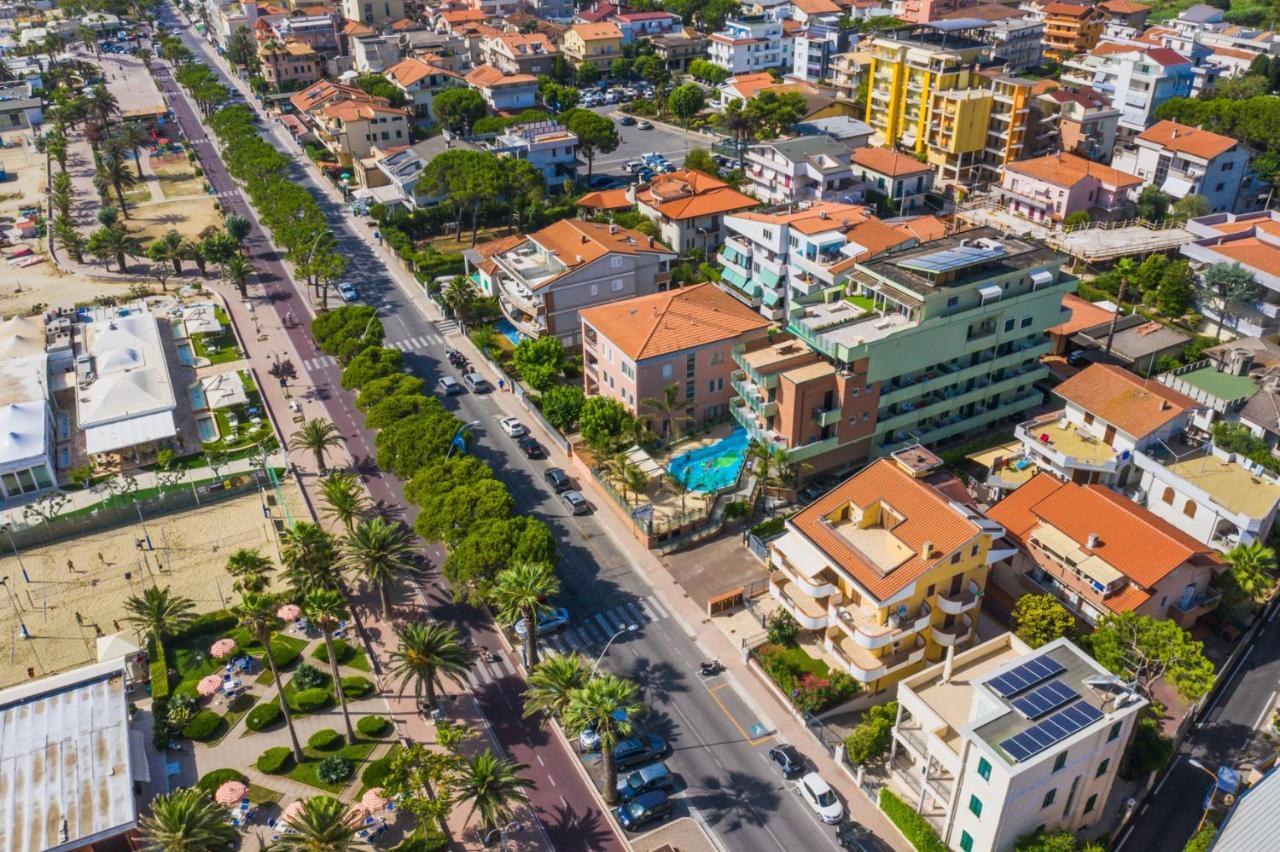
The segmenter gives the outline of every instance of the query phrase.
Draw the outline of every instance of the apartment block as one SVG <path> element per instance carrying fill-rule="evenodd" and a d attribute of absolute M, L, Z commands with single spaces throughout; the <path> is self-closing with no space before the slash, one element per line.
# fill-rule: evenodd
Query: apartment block
<path fill-rule="evenodd" d="M 343 0 L 342 5 L 343 17 L 349 21 L 357 21 L 371 27 L 379 28 L 394 21 L 405 19 L 405 5 L 403 0 Z"/>
<path fill-rule="evenodd" d="M 432 106 L 435 96 L 445 90 L 464 86 L 465 82 L 459 74 L 427 62 L 421 59 L 412 57 L 403 60 L 387 69 L 384 76 L 405 95 L 409 103 L 409 107 L 416 118 L 428 118 L 433 115 Z"/>
<path fill-rule="evenodd" d="M 1143 183 L 1141 178 L 1072 154 L 1059 153 L 1010 163 L 1005 166 L 997 197 L 1010 211 L 1035 221 L 1057 223 L 1077 212 L 1089 212 L 1091 219 L 1103 221 L 1128 218 L 1132 215 L 1137 191 Z"/>
<path fill-rule="evenodd" d="M 976 175 L 972 169 L 962 173 L 959 162 L 954 163 L 956 178 L 976 179 L 989 183 L 998 182 L 1006 165 L 1036 154 L 1031 104 L 1037 85 L 1035 81 L 1003 73 L 985 76 L 986 86 L 991 95 L 991 110 Z M 944 168 L 950 164 L 948 157 L 942 159 Z"/>
<path fill-rule="evenodd" d="M 544 33 L 535 32 L 526 34 L 506 32 L 482 39 L 481 51 L 484 62 L 508 74 L 522 74 L 531 75 L 550 74 L 558 49 Z"/>
<path fill-rule="evenodd" d="M 699 249 L 708 257 L 720 246 L 723 237 L 722 224 L 725 217 L 748 210 L 758 205 L 756 199 L 741 193 L 718 179 L 691 169 L 683 169 L 672 173 L 655 176 L 647 185 L 635 188 L 634 195 L 637 210 L 658 227 L 660 239 L 685 255 Z"/>
<path fill-rule="evenodd" d="M 261 75 L 266 82 L 277 89 L 285 89 L 311 85 L 323 77 L 324 58 L 306 43 L 290 41 L 282 43 L 271 41 L 258 46 L 258 55 L 261 65 Z"/>
<path fill-rule="evenodd" d="M 1062 62 L 1073 55 L 1091 50 L 1097 45 L 1105 28 L 1106 16 L 1097 6 L 1065 2 L 1051 2 L 1044 5 L 1042 11 L 1045 28 L 1043 57 L 1054 62 Z"/>
<path fill-rule="evenodd" d="M 1074 289 L 1076 279 L 1061 270 L 1061 257 L 1038 243 L 1004 236 L 992 228 L 979 228 L 851 263 L 832 286 L 792 291 L 786 326 L 795 339 L 777 341 L 770 349 L 736 352 L 742 396 L 730 411 L 756 439 L 822 471 L 878 458 L 915 443 L 927 445 L 1021 416 L 1044 399 L 1034 384 L 1048 374 L 1039 360 L 1052 347 L 1044 332 L 1061 321 L 1061 296 Z M 778 416 L 783 404 L 794 414 L 789 420 Z M 788 398 L 804 398 L 800 408 Z"/>
<path fill-rule="evenodd" d="M 1235 303 L 1226 324 L 1238 334 L 1248 336 L 1270 336 L 1280 332 L 1280 215 L 1274 210 L 1243 214 L 1219 213 L 1191 220 L 1185 225 L 1195 238 L 1193 242 L 1183 244 L 1179 251 L 1201 270 L 1216 263 L 1239 264 L 1250 271 L 1260 286 L 1258 298 L 1247 304 Z M 1215 307 L 1203 303 L 1199 310 L 1217 320 L 1220 314 Z"/>
<path fill-rule="evenodd" d="M 858 182 L 853 177 L 850 147 L 823 134 L 751 145 L 746 151 L 745 166 L 749 192 L 767 205 L 811 201 L 855 201 L 861 198 Z"/>
<path fill-rule="evenodd" d="M 1119 123 L 1120 111 L 1112 107 L 1110 97 L 1089 87 L 1061 87 L 1038 93 L 1032 98 L 1029 135 L 1023 152 L 1034 154 L 1056 151 L 1072 154 L 1100 163 L 1110 163 L 1115 145 Z"/>
<path fill-rule="evenodd" d="M 548 190 L 554 193 L 562 190 L 566 182 L 576 180 L 578 137 L 564 126 L 554 121 L 545 121 L 528 124 L 513 125 L 505 130 L 485 147 L 501 157 L 506 156 L 528 161 L 541 175 Z"/>
<path fill-rule="evenodd" d="M 1064 637 L 1034 650 L 1007 632 L 902 681 L 897 688 L 899 711 L 890 751 L 890 787 L 929 822 L 947 848 L 976 852 L 1008 852 L 1019 838 L 1039 830 L 1079 832 L 1100 822 L 1139 713 L 1147 701 Z"/>
<path fill-rule="evenodd" d="M 934 171 L 930 166 L 914 158 L 891 149 L 875 147 L 863 147 L 855 150 L 851 157 L 854 175 L 863 183 L 866 200 L 882 202 L 894 215 L 908 213 L 923 206 L 927 194 L 933 189 Z"/>
<path fill-rule="evenodd" d="M 942 18 L 950 13 L 968 9 L 976 4 L 978 0 L 894 0 L 892 7 L 893 16 L 899 20 L 915 24 L 924 24 Z"/>
<path fill-rule="evenodd" d="M 496 112 L 506 111 L 514 113 L 535 107 L 537 103 L 538 89 L 537 77 L 527 74 L 509 74 L 489 65 L 480 65 L 468 73 L 464 79 L 467 84 L 481 93 L 489 107 Z"/>
<path fill-rule="evenodd" d="M 1113 165 L 1118 169 L 1136 175 L 1177 199 L 1195 194 L 1206 198 L 1213 212 L 1243 212 L 1259 208 L 1266 189 L 1249 168 L 1251 153 L 1243 144 L 1229 137 L 1164 119 L 1133 138 L 1131 146 L 1114 154 Z"/>
<path fill-rule="evenodd" d="M 783 536 L 769 543 L 770 595 L 808 631 L 801 644 L 821 651 L 833 669 L 846 672 L 870 692 L 880 691 L 970 641 L 975 634 L 978 609 L 985 586 L 993 544 L 1004 532 L 972 506 L 961 482 L 941 469 L 941 459 L 916 445 L 873 463 L 789 519 Z"/>
<path fill-rule="evenodd" d="M 592 65 L 599 71 L 607 74 L 613 61 L 622 56 L 622 34 L 618 27 L 611 23 L 593 23 L 591 24 L 575 24 L 566 31 L 561 42 L 561 52 L 576 68 L 586 64 Z"/>
<path fill-rule="evenodd" d="M 1088 52 L 1066 60 L 1061 80 L 1066 83 L 1087 86 L 1106 94 L 1121 113 L 1120 127 L 1139 134 L 1153 122 L 1155 110 L 1170 99 L 1191 97 L 1195 80 L 1194 62 L 1171 48 L 1109 42 L 1102 42 Z"/>
<path fill-rule="evenodd" d="M 790 51 L 784 50 L 783 27 L 782 21 L 764 14 L 733 18 L 726 21 L 724 29 L 708 36 L 707 52 L 709 61 L 727 70 L 733 75 L 779 67 L 791 68 L 793 60 Z M 791 39 L 785 39 L 787 46 L 792 44 Z"/>

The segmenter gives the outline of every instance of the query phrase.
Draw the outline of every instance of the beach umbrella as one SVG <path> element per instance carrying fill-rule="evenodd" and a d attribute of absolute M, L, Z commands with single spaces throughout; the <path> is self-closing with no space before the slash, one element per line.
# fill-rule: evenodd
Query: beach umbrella
<path fill-rule="evenodd" d="M 386 805 L 388 801 L 386 797 L 384 789 L 380 787 L 376 787 L 368 790 L 361 799 L 360 805 L 372 812 L 383 809 Z"/>
<path fill-rule="evenodd" d="M 289 804 L 284 810 L 282 814 L 282 820 L 287 823 L 295 819 L 303 813 L 305 807 L 303 801 L 298 800 Z"/>
<path fill-rule="evenodd" d="M 210 653 L 212 657 L 219 659 L 229 656 L 238 644 L 232 638 L 223 638 L 214 642 L 210 648 Z"/>
<path fill-rule="evenodd" d="M 226 782 L 219 787 L 215 794 L 215 801 L 219 804 L 227 806 L 233 805 L 240 802 L 248 792 L 247 786 L 243 783 L 238 781 L 233 780 Z"/>
<path fill-rule="evenodd" d="M 199 695 L 207 697 L 214 694 L 222 687 L 223 679 L 221 675 L 217 674 L 211 674 L 199 681 L 196 688 Z"/>
<path fill-rule="evenodd" d="M 357 803 L 352 805 L 347 812 L 347 821 L 353 824 L 362 822 L 369 816 L 369 810 L 361 804 Z"/>
<path fill-rule="evenodd" d="M 286 621 L 292 621 L 298 618 L 301 612 L 300 607 L 294 604 L 286 604 L 277 609 L 277 616 Z"/>

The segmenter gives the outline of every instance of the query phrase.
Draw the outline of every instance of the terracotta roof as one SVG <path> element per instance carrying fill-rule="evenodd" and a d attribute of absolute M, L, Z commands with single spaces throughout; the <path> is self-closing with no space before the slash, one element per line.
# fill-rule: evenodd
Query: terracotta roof
<path fill-rule="evenodd" d="M 1043 13 L 1048 17 L 1052 16 L 1074 18 L 1084 18 L 1093 12 L 1093 6 L 1062 2 L 1052 2 L 1047 4 L 1043 8 Z"/>
<path fill-rule="evenodd" d="M 361 22 L 353 20 L 347 20 L 344 25 L 342 30 L 343 34 L 350 36 L 355 36 L 374 35 L 374 30 Z"/>
<path fill-rule="evenodd" d="M 307 113 L 320 106 L 339 99 L 361 102 L 385 104 L 389 103 L 388 99 L 373 96 L 358 88 L 325 80 L 321 80 L 292 96 L 289 101 L 298 113 Z"/>
<path fill-rule="evenodd" d="M 447 23 L 451 25 L 466 23 L 478 23 L 487 20 L 487 14 L 481 10 L 465 9 L 466 10 L 449 11 L 441 14 L 441 18 Z"/>
<path fill-rule="evenodd" d="M 1171 48 L 1164 47 L 1146 49 L 1146 56 L 1161 65 L 1166 67 L 1175 65 L 1190 64 L 1190 60 Z"/>
<path fill-rule="evenodd" d="M 811 84 L 805 81 L 794 80 L 785 82 L 776 82 L 772 76 L 764 71 L 750 74 L 739 75 L 730 79 L 724 84 L 725 88 L 733 90 L 744 100 L 750 100 L 762 91 L 769 90 L 780 94 L 787 92 L 797 92 L 803 95 L 819 95 L 818 89 Z"/>
<path fill-rule="evenodd" d="M 908 155 L 887 148 L 871 147 L 864 147 L 853 150 L 851 158 L 852 163 L 890 177 L 895 177 L 931 171 L 931 167 Z"/>
<path fill-rule="evenodd" d="M 682 220 L 717 214 L 729 213 L 749 209 L 757 205 L 759 201 L 737 191 L 724 182 L 703 173 L 690 169 L 682 169 L 672 173 L 655 176 L 646 189 L 636 192 L 636 200 L 659 211 L 662 215 L 673 220 Z"/>
<path fill-rule="evenodd" d="M 944 237 L 947 233 L 947 226 L 944 221 L 933 215 L 921 215 L 895 220 L 891 225 L 915 237 L 921 242 L 927 242 Z"/>
<path fill-rule="evenodd" d="M 366 120 L 375 118 L 379 114 L 406 116 L 410 115 L 407 110 L 401 109 L 379 104 L 348 100 L 330 103 L 323 106 L 320 111 L 325 117 L 338 119 L 344 121 Z"/>
<path fill-rule="evenodd" d="M 495 39 L 505 46 L 513 57 L 538 55 L 553 56 L 559 51 L 546 35 L 540 32 L 526 34 L 516 33 L 504 33 Z"/>
<path fill-rule="evenodd" d="M 573 25 L 569 29 L 576 34 L 585 42 L 609 39 L 622 39 L 622 33 L 615 24 L 604 22 L 606 23 L 586 23 Z"/>
<path fill-rule="evenodd" d="M 1149 11 L 1151 6 L 1131 0 L 1105 0 L 1105 2 L 1099 3 L 1099 7 L 1107 11 L 1122 15 L 1126 15 L 1144 11 Z"/>
<path fill-rule="evenodd" d="M 610 17 L 610 20 L 621 20 L 629 23 L 656 20 L 678 19 L 680 17 L 670 12 L 662 11 L 650 11 L 648 12 L 621 12 Z"/>
<path fill-rule="evenodd" d="M 1167 150 L 1209 160 L 1229 150 L 1238 144 L 1236 139 L 1163 119 L 1137 136 L 1137 140 L 1151 142 L 1162 146 Z"/>
<path fill-rule="evenodd" d="M 1256 237 L 1251 236 L 1229 242 L 1209 246 L 1208 249 L 1243 265 L 1258 270 L 1264 270 L 1272 274 L 1280 267 L 1280 249 L 1270 243 L 1263 242 Z"/>
<path fill-rule="evenodd" d="M 391 23 L 389 29 L 395 32 L 409 31 L 423 28 L 422 25 L 416 21 L 408 18 L 402 18 Z"/>
<path fill-rule="evenodd" d="M 909 585 L 958 548 L 982 532 L 978 525 L 956 510 L 949 500 L 935 488 L 910 476 L 893 459 L 879 459 L 795 515 L 788 524 L 811 542 L 878 600 L 883 601 Z M 912 551 L 911 556 L 887 574 L 868 562 L 827 520 L 828 516 L 844 510 L 851 504 L 865 510 L 879 503 L 890 507 L 903 519 L 892 527 L 891 533 Z M 926 540 L 933 548 L 929 557 L 921 557 Z"/>
<path fill-rule="evenodd" d="M 1139 440 L 1161 428 L 1184 412 L 1199 407 L 1194 400 L 1154 380 L 1147 381 L 1117 365 L 1093 364 L 1054 389 L 1055 394 L 1089 412 Z"/>
<path fill-rule="evenodd" d="M 1073 187 L 1087 178 L 1094 178 L 1106 187 L 1121 188 L 1140 185 L 1144 179 L 1072 154 L 1059 153 L 1026 160 L 1021 160 L 1009 163 L 1005 166 L 1006 170 L 1061 187 Z"/>
<path fill-rule="evenodd" d="M 987 513 L 1023 544 L 1041 523 L 1051 526 L 1143 588 L 1149 590 L 1175 569 L 1189 561 L 1216 563 L 1221 561 L 1211 549 L 1124 496 L 1098 484 L 1086 486 L 1060 481 L 1042 472 L 991 508 Z M 1086 548 L 1091 534 L 1099 537 L 1094 547 Z"/>
<path fill-rule="evenodd" d="M 456 73 L 436 66 L 417 58 L 412 57 L 402 60 L 389 68 L 383 73 L 402 86 L 407 87 L 433 74 L 440 74 L 457 79 L 461 76 Z"/>
<path fill-rule="evenodd" d="M 1228 47 L 1222 46 L 1213 46 L 1211 55 L 1251 61 L 1259 55 L 1258 52 Z"/>
<path fill-rule="evenodd" d="M 994 21 L 1015 18 L 1023 18 L 1027 13 L 1019 8 L 991 3 L 985 3 L 978 5 L 959 9 L 939 16 L 938 20 L 963 19 L 975 18 L 986 21 Z"/>
<path fill-rule="evenodd" d="M 465 81 L 474 88 L 480 89 L 516 85 L 536 85 L 538 78 L 527 74 L 506 74 L 496 67 L 489 65 L 480 65 L 465 76 Z"/>
<path fill-rule="evenodd" d="M 622 11 L 626 8 L 612 3 L 605 2 L 598 5 L 593 8 L 585 8 L 576 12 L 576 17 L 584 21 L 593 23 L 603 21 L 616 14 Z"/>
<path fill-rule="evenodd" d="M 768 328 L 770 321 L 709 282 L 696 285 L 584 309 L 579 312 L 582 319 L 634 361 L 657 357 L 713 343 L 732 340 L 747 332 Z"/>
<path fill-rule="evenodd" d="M 845 228 L 858 224 L 868 218 L 867 208 L 859 205 L 837 202 L 818 202 L 802 209 L 787 213 L 742 213 L 734 215 L 745 220 L 778 225 L 787 225 L 803 233 L 815 233 Z"/>
<path fill-rule="evenodd" d="M 585 193 L 577 202 L 577 206 L 593 209 L 609 210 L 626 209 L 634 206 L 625 188 L 614 189 Z"/>
<path fill-rule="evenodd" d="M 830 271 L 836 274 L 843 272 L 859 262 L 896 248 L 914 244 L 917 240 L 914 235 L 886 223 L 876 217 L 868 217 L 863 221 L 845 230 L 846 240 L 862 247 L 863 251 L 856 255 L 832 265 Z"/>
<path fill-rule="evenodd" d="M 793 7 L 810 15 L 825 14 L 839 14 L 841 10 L 839 6 L 831 0 L 790 0 Z"/>
<path fill-rule="evenodd" d="M 1071 310 L 1070 318 L 1055 326 L 1047 329 L 1047 333 L 1054 335 L 1069 336 L 1105 322 L 1109 322 L 1114 312 L 1094 304 L 1072 293 L 1063 295 L 1062 306 Z"/>
<path fill-rule="evenodd" d="M 502 254 L 527 240 L 532 241 L 554 255 L 566 268 L 566 272 L 596 261 L 612 253 L 631 254 L 664 254 L 674 258 L 675 254 L 665 246 L 637 231 L 606 224 L 586 222 L 575 219 L 560 220 L 501 249 L 489 250 L 489 255 Z M 561 276 L 557 275 L 541 280 L 536 286 L 543 289 Z M 487 243 L 479 249 L 484 255 Z"/>

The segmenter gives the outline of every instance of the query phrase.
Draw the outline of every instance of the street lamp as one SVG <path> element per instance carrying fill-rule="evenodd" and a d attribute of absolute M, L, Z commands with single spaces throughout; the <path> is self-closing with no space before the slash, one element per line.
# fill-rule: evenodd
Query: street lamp
<path fill-rule="evenodd" d="M 446 454 L 446 459 L 450 457 L 458 439 L 463 430 L 478 426 L 480 425 L 480 421 L 477 420 L 462 424 L 458 427 L 451 439 L 449 449 Z"/>
<path fill-rule="evenodd" d="M 615 632 L 610 638 L 594 663 L 589 677 L 594 677 L 601 662 L 614 640 L 624 633 L 631 632 L 639 629 L 637 624 L 630 624 L 624 626 Z"/>
<path fill-rule="evenodd" d="M 1208 774 L 1213 780 L 1213 785 L 1207 797 L 1203 813 L 1200 822 L 1197 827 L 1196 831 L 1197 835 L 1203 827 L 1213 803 L 1214 798 L 1218 788 L 1218 774 L 1211 770 L 1202 763 L 1194 758 L 1188 758 L 1188 764 Z"/>

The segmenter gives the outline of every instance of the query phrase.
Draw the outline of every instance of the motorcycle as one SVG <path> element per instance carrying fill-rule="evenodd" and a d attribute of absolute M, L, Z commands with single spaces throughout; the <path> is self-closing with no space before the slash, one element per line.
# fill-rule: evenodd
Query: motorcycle
<path fill-rule="evenodd" d="M 720 674 L 725 670 L 723 664 L 716 660 L 706 661 L 700 663 L 701 676 L 708 677 Z"/>

